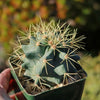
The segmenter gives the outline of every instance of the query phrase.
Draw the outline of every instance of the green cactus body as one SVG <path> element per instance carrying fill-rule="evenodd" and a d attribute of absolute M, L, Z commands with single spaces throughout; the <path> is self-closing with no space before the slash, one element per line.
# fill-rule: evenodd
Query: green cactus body
<path fill-rule="evenodd" d="M 68 27 L 70 26 L 64 27 L 65 24 L 64 23 L 61 27 L 59 24 L 60 23 L 56 24 L 54 23 L 56 22 L 52 21 L 48 24 L 45 23 L 41 21 L 40 24 L 36 25 L 31 25 L 29 29 L 29 32 L 25 35 L 28 35 L 24 37 L 19 40 L 19 44 L 20 44 L 18 49 L 14 51 L 13 59 L 15 59 L 11 61 L 19 68 L 19 77 L 23 68 L 25 70 L 24 75 L 27 76 L 34 81 L 33 83 L 35 88 L 37 86 L 41 88 L 41 86 L 46 86 L 51 88 L 57 85 L 66 83 L 70 78 L 72 82 L 73 81 L 76 81 L 75 80 L 74 76 L 77 75 L 77 79 L 81 78 L 80 77 L 78 74 L 78 71 L 82 69 L 81 67 L 78 63 L 78 61 L 80 58 L 75 52 L 80 48 L 82 47 L 81 40 L 82 40 L 86 37 L 82 36 L 76 38 L 77 32 L 76 30 L 72 30 Z M 25 40 L 23 41 L 29 40 L 29 43 L 25 44 L 20 42 L 22 41 L 20 40 Z"/>

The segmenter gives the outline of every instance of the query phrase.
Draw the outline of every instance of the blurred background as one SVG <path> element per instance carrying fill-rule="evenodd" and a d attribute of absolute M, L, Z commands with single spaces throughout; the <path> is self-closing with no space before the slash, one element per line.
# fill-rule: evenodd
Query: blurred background
<path fill-rule="evenodd" d="M 84 91 L 83 95 L 82 100 L 100 100 L 100 38 L 100 0 L 0 0 L 0 71 L 4 70 L 8 65 L 7 58 L 8 60 L 9 55 L 12 51 L 12 45 L 9 43 L 13 42 L 18 33 L 19 28 L 20 29 L 24 31 L 27 30 L 28 25 L 33 23 L 35 24 L 39 22 L 39 15 L 43 20 L 48 21 L 52 19 L 55 19 L 55 21 L 61 20 L 62 23 L 66 22 L 70 24 L 73 27 L 78 28 L 78 32 L 79 34 L 83 34 L 87 37 L 84 42 L 86 43 L 85 52 L 81 51 L 82 53 L 82 57 L 81 62 L 83 67 L 86 71 L 88 74 L 88 75 Z"/>

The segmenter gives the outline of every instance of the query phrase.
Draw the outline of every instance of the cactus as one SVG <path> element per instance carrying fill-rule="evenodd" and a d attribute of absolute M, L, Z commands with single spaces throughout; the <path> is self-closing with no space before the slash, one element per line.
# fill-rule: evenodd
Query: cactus
<path fill-rule="evenodd" d="M 61 86 L 77 80 L 81 78 L 81 77 L 78 72 L 82 69 L 79 63 L 78 62 L 80 58 L 76 53 L 78 49 L 83 48 L 83 44 L 81 41 L 85 38 L 84 36 L 76 37 L 77 33 L 77 30 L 75 29 L 71 30 L 70 25 L 66 26 L 66 24 L 64 24 L 60 26 L 60 24 L 58 21 L 57 25 L 54 20 L 53 20 L 48 23 L 46 23 L 42 21 L 39 23 L 35 25 L 31 24 L 27 33 L 21 32 L 25 34 L 24 35 L 23 37 L 19 37 L 18 40 L 18 44 L 19 44 L 14 50 L 14 52 L 11 59 L 11 63 L 15 66 L 17 66 L 13 68 L 16 70 L 17 69 L 19 70 L 18 75 L 20 77 L 22 73 L 23 69 L 24 71 L 24 76 L 26 76 L 33 80 L 33 88 L 37 87 L 40 89 L 44 87 L 42 86 L 45 86 L 51 89 L 57 86 Z"/>

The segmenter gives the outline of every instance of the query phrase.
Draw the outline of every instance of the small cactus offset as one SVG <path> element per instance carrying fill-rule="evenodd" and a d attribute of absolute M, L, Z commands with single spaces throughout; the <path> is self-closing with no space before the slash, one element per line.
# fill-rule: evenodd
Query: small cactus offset
<path fill-rule="evenodd" d="M 68 82 L 72 82 L 81 78 L 80 74 L 79 76 L 79 71 L 83 69 L 81 67 L 78 62 L 78 61 L 80 58 L 76 53 L 77 50 L 84 47 L 83 46 L 82 40 L 86 38 L 84 36 L 76 37 L 77 33 L 77 30 L 71 30 L 69 26 L 66 27 L 66 24 L 64 24 L 60 26 L 60 23 L 57 23 L 56 25 L 55 21 L 52 20 L 52 21 L 48 23 L 48 24 L 42 21 L 39 22 L 41 23 L 34 25 L 30 25 L 29 29 L 27 33 L 26 34 L 25 32 L 23 37 L 19 37 L 18 40 L 19 45 L 14 49 L 14 53 L 11 58 L 11 63 L 15 66 L 17 66 L 13 68 L 16 70 L 17 68 L 19 72 L 18 71 L 19 78 L 21 75 L 23 70 L 24 74 L 24 76 L 26 76 L 30 78 L 30 80 L 33 80 L 33 88 L 39 88 L 40 90 L 45 87 L 47 87 L 50 89 L 55 88 L 53 87 L 59 86 L 57 87 L 70 83 Z"/>

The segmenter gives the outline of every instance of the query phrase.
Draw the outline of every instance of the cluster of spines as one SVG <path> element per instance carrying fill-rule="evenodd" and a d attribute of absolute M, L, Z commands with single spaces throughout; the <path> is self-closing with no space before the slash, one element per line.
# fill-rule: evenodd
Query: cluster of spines
<path fill-rule="evenodd" d="M 24 36 L 23 37 L 19 37 L 18 39 L 18 43 L 19 45 L 14 49 L 14 53 L 12 61 L 12 63 L 16 65 L 17 67 L 14 69 L 18 68 L 19 70 L 19 77 L 21 74 L 22 68 L 21 63 L 22 63 L 21 59 L 23 58 L 23 59 L 25 58 L 25 54 L 23 53 L 21 49 L 22 49 L 22 43 L 20 42 L 27 40 L 29 40 L 32 36 L 36 38 L 36 40 L 34 40 L 36 44 L 36 46 L 49 46 L 51 50 L 52 48 L 54 51 L 54 56 L 55 54 L 55 50 L 59 52 L 62 52 L 58 49 L 63 48 L 61 49 L 66 48 L 68 49 L 68 50 L 65 56 L 64 55 L 64 59 L 60 62 L 63 63 L 63 61 L 66 61 L 67 68 L 69 71 L 67 63 L 69 61 L 72 66 L 75 67 L 71 62 L 72 61 L 76 63 L 77 63 L 76 61 L 71 58 L 71 57 L 76 50 L 77 52 L 77 49 L 82 48 L 83 48 L 83 43 L 81 41 L 86 37 L 82 36 L 81 36 L 77 38 L 76 39 L 77 31 L 78 30 L 71 31 L 73 30 L 70 30 L 69 26 L 65 27 L 63 27 L 67 24 L 62 24 L 64 25 L 60 26 L 60 23 L 57 23 L 56 25 L 55 21 L 51 21 L 49 24 L 45 24 L 47 23 L 41 21 L 39 24 L 35 25 L 30 25 L 28 32 L 29 33 L 24 33 Z M 78 73 L 64 73 L 64 77 L 63 82 L 64 84 L 65 78 L 66 76 L 71 78 L 72 80 L 76 80 L 70 75 L 74 75 Z M 48 60 L 44 59 L 43 62 L 45 65 L 45 70 L 48 75 L 47 67 L 46 69 L 46 64 L 48 64 L 52 67 L 54 67 L 53 65 L 48 62 L 51 60 L 53 59 L 50 59 Z M 44 83 L 41 83 L 41 80 L 44 81 L 38 74 L 37 77 L 40 77 L 40 80 L 39 79 L 40 84 L 42 84 Z M 69 53 L 70 49 L 74 49 L 71 52 L 70 51 Z M 37 84 L 36 86 L 38 86 Z"/>

